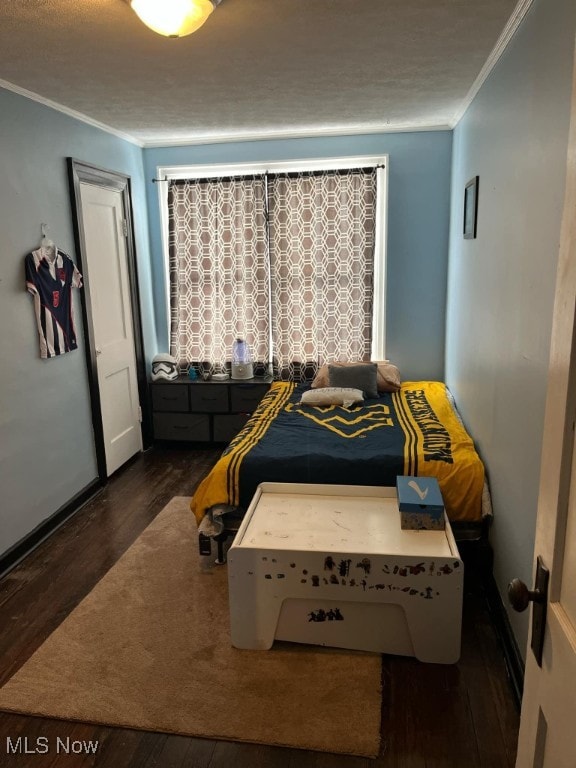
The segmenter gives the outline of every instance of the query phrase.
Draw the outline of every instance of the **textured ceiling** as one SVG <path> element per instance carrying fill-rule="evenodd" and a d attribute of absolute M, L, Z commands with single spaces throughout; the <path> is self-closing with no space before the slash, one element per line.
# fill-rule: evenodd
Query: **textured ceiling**
<path fill-rule="evenodd" d="M 516 8 L 518 0 L 264 0 L 223 0 L 202 28 L 190 36 L 176 40 L 158 36 L 143 25 L 124 0 L 0 0 L 0 81 L 37 95 L 147 144 L 285 135 L 313 135 L 323 132 L 344 133 L 448 127 L 458 116 L 470 90 Z"/>

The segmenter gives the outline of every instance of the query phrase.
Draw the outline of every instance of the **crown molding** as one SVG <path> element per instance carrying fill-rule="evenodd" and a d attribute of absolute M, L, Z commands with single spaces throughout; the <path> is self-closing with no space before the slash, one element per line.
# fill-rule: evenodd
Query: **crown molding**
<path fill-rule="evenodd" d="M 443 124 L 425 125 L 419 124 L 401 124 L 397 125 L 387 124 L 381 126 L 359 127 L 350 128 L 344 127 L 320 129 L 305 129 L 290 131 L 278 131 L 238 134 L 213 135 L 181 137 L 177 139 L 157 139 L 143 140 L 142 145 L 145 149 L 226 143 L 296 139 L 357 136 L 356 135 L 372 136 L 390 133 L 441 131 L 449 131 L 453 129 L 449 123 Z"/>
<path fill-rule="evenodd" d="M 451 129 L 455 128 L 464 115 L 480 89 L 502 56 L 512 38 L 516 32 L 529 10 L 533 3 L 533 0 L 519 0 L 519 1 L 492 51 L 453 118 L 450 124 Z"/>
<path fill-rule="evenodd" d="M 22 96 L 68 116 L 72 118 L 122 139 L 143 148 L 144 143 L 132 136 L 91 118 L 77 111 L 60 104 L 10 82 L 0 79 L 0 88 L 7 90 Z"/>
<path fill-rule="evenodd" d="M 351 128 L 342 127 L 319 129 L 306 129 L 282 131 L 250 132 L 238 134 L 190 135 L 173 139 L 163 138 L 140 139 L 111 127 L 74 110 L 0 78 L 0 88 L 13 92 L 91 126 L 99 129 L 142 148 L 161 148 L 241 142 L 281 140 L 303 138 L 340 137 L 360 135 L 377 135 L 387 133 L 438 131 L 448 131 L 453 129 L 450 123 L 428 125 L 407 123 L 395 125 L 386 123 L 381 126 L 359 126 Z"/>

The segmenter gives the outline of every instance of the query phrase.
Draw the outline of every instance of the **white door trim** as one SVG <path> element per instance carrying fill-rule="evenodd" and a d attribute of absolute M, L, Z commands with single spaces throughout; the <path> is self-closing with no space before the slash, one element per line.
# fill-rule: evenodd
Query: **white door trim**
<path fill-rule="evenodd" d="M 86 253 L 85 236 L 82 223 L 82 205 L 80 191 L 80 183 L 87 183 L 120 191 L 123 199 L 124 213 L 128 235 L 126 241 L 134 340 L 139 397 L 142 410 L 142 437 L 144 450 L 152 444 L 152 435 L 150 409 L 144 353 L 140 307 L 138 296 L 138 282 L 130 184 L 130 178 L 126 175 L 91 165 L 71 158 L 67 158 L 69 182 L 73 216 L 77 263 L 82 274 L 86 273 Z M 85 274 L 84 289 L 81 293 L 85 352 L 87 363 L 98 474 L 101 481 L 105 482 L 107 478 L 104 436 L 102 421 L 102 411 L 97 372 L 97 355 L 89 287 L 89 275 Z"/>

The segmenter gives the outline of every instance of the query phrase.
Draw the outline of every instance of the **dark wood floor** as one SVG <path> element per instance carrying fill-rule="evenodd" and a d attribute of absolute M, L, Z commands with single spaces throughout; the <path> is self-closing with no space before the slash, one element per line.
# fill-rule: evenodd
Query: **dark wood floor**
<path fill-rule="evenodd" d="M 429 665 L 410 658 L 383 656 L 383 682 L 382 745 L 380 757 L 374 760 L 263 746 L 198 739 L 28 717 L 0 713 L 0 767 L 13 768 L 221 768 L 459 768 L 513 768 L 519 719 L 499 642 L 491 622 L 482 586 L 467 562 L 464 604 L 462 657 L 457 665 Z M 191 494 L 220 452 L 158 448 L 143 454 L 118 473 L 94 499 L 0 581 L 0 685 L 4 683 L 78 604 L 173 496 Z M 96 755 L 55 754 L 56 738 L 99 741 Z M 47 754 L 9 754 L 8 741 L 13 745 L 19 736 L 26 737 L 29 750 L 48 743 Z"/>

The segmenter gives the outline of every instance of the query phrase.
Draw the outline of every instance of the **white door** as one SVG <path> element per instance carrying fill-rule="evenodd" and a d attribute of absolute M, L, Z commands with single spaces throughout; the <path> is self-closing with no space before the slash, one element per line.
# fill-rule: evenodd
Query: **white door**
<path fill-rule="evenodd" d="M 82 182 L 80 188 L 82 218 L 85 240 L 85 269 L 89 290 L 96 351 L 97 373 L 102 415 L 107 475 L 111 474 L 142 448 L 139 403 L 127 257 L 126 238 L 122 193 L 117 190 Z"/>
<path fill-rule="evenodd" d="M 575 713 L 576 681 L 576 457 L 574 428 L 576 416 L 576 345 L 575 341 L 576 273 L 576 76 L 572 94 L 572 115 L 569 144 L 566 186 L 550 357 L 535 549 L 535 558 L 540 555 L 550 574 L 542 662 L 540 668 L 529 646 L 527 650 L 525 680 L 516 768 L 576 768 L 576 724 Z"/>

